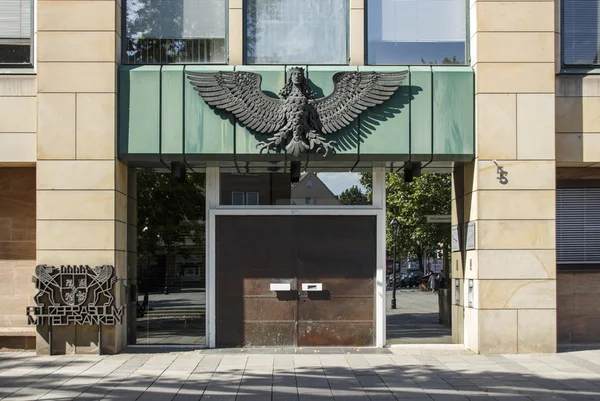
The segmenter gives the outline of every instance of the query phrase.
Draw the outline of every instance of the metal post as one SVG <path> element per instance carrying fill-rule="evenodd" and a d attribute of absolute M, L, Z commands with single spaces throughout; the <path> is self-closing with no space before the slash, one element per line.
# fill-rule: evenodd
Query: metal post
<path fill-rule="evenodd" d="M 101 355 L 102 355 L 102 326 L 100 323 L 98 326 L 98 354 Z"/>
<path fill-rule="evenodd" d="M 397 266 L 396 259 L 396 247 L 397 243 L 396 238 L 396 230 L 394 230 L 394 244 L 393 261 L 392 276 L 393 274 L 392 281 L 393 286 L 392 293 L 391 309 L 396 309 L 396 270 Z"/>
<path fill-rule="evenodd" d="M 167 257 L 165 263 L 165 281 L 164 294 L 167 295 L 169 294 L 168 287 L 168 261 L 169 263 L 168 256 L 168 250 L 167 252 Z"/>
<path fill-rule="evenodd" d="M 53 341 L 52 336 L 52 323 L 50 322 L 48 326 L 48 337 L 49 351 L 49 355 L 51 356 L 53 355 L 53 351 L 52 342 Z"/>

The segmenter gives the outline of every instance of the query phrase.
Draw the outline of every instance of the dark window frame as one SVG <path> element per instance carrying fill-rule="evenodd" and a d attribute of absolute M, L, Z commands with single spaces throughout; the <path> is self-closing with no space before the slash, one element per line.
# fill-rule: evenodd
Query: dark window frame
<path fill-rule="evenodd" d="M 231 205 L 234 206 L 242 206 L 246 205 L 246 194 L 245 192 L 237 191 L 232 191 L 231 194 Z M 242 203 L 235 203 L 235 197 L 236 195 L 240 196 L 241 193 L 241 197 Z"/>
<path fill-rule="evenodd" d="M 252 191 L 250 192 L 246 192 L 245 197 L 245 205 L 252 206 L 256 206 L 260 205 L 260 193 L 257 191 Z M 250 195 L 251 194 L 256 195 L 256 203 L 249 203 Z"/>
<path fill-rule="evenodd" d="M 560 42 L 560 61 L 561 69 L 567 70 L 586 69 L 596 69 L 600 68 L 600 57 L 598 57 L 598 63 L 594 64 L 569 64 L 565 63 L 565 45 L 566 41 L 564 40 L 565 32 L 565 0 L 560 0 Z M 600 43 L 600 22 L 598 27 L 599 33 L 598 37 Z M 600 47 L 597 54 L 600 56 Z"/>
<path fill-rule="evenodd" d="M 30 26 L 29 49 L 29 61 L 26 63 L 4 63 L 0 62 L 0 70 L 12 69 L 27 70 L 31 70 L 34 66 L 34 55 L 35 57 L 34 48 L 34 39 L 35 17 L 35 6 L 36 2 L 34 0 L 30 0 Z"/>
<path fill-rule="evenodd" d="M 600 188 L 600 179 L 565 179 L 556 179 L 556 191 L 563 189 L 573 189 L 596 188 Z M 556 264 L 557 272 L 596 272 L 600 271 L 600 262 L 581 263 L 565 262 L 558 262 L 557 259 Z M 558 243 L 558 215 L 556 215 L 556 252 L 558 253 L 559 244 Z"/>

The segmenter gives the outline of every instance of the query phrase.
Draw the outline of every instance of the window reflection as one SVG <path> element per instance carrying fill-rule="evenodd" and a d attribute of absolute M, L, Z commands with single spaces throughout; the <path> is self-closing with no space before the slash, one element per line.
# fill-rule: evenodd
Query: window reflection
<path fill-rule="evenodd" d="M 246 61 L 251 64 L 280 64 L 293 63 L 316 64 L 347 64 L 347 40 L 348 0 L 247 0 L 245 12 L 246 26 Z"/>
<path fill-rule="evenodd" d="M 206 308 L 205 283 L 205 174 L 186 174 L 185 180 L 174 179 L 170 173 L 150 172 L 137 172 L 137 254 L 138 258 L 137 273 L 138 298 L 137 303 L 137 317 L 134 331 L 137 344 L 205 344 L 205 312 Z"/>
<path fill-rule="evenodd" d="M 361 184 L 363 175 L 356 173 L 343 173 L 302 172 L 297 182 L 292 182 L 290 173 L 260 173 L 254 174 L 232 173 L 222 173 L 220 178 L 221 194 L 221 205 L 310 205 L 321 206 L 368 205 L 372 204 L 367 189 Z"/>
<path fill-rule="evenodd" d="M 408 65 L 431 64 L 465 64 L 466 21 L 465 0 L 367 0 L 367 7 L 368 30 L 367 34 L 368 48 L 368 64 L 403 64 Z"/>
<path fill-rule="evenodd" d="M 225 52 L 226 0 L 126 0 L 126 37 L 124 62 L 131 64 L 207 63 L 214 62 L 225 62 L 226 57 Z"/>

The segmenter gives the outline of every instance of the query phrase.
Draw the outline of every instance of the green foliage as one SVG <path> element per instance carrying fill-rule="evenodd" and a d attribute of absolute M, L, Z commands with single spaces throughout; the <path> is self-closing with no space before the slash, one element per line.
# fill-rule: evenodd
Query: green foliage
<path fill-rule="evenodd" d="M 172 179 L 170 174 L 151 172 L 140 172 L 137 176 L 138 196 L 137 200 L 138 226 L 138 253 L 142 255 L 154 253 L 159 246 L 164 246 L 168 252 L 180 248 L 184 243 L 186 238 L 190 239 L 196 244 L 204 244 L 205 196 L 205 179 L 204 174 L 188 174 L 184 182 Z"/>
<path fill-rule="evenodd" d="M 389 224 L 394 217 L 398 219 L 400 226 L 397 237 L 398 249 L 401 255 L 409 254 L 420 258 L 442 247 L 449 246 L 450 240 L 450 228 L 448 224 L 427 223 L 426 215 L 449 215 L 451 204 L 451 179 L 449 174 L 442 174 L 428 173 L 416 178 L 410 183 L 404 182 L 401 174 L 386 174 L 387 210 L 387 247 L 390 252 L 393 248 L 394 237 Z M 361 184 L 367 188 L 367 195 L 372 196 L 372 176 L 369 172 L 361 175 Z"/>
<path fill-rule="evenodd" d="M 371 202 L 367 195 L 362 192 L 358 186 L 353 186 L 350 188 L 345 190 L 340 194 L 338 198 L 341 204 L 346 205 L 367 205 Z"/>
<path fill-rule="evenodd" d="M 461 64 L 461 62 L 457 60 L 456 56 L 451 57 L 453 58 L 446 57 L 445 56 L 441 63 L 442 64 Z M 438 64 L 437 60 L 427 62 L 425 59 L 421 58 L 421 63 L 423 64 L 427 64 L 431 65 Z"/>

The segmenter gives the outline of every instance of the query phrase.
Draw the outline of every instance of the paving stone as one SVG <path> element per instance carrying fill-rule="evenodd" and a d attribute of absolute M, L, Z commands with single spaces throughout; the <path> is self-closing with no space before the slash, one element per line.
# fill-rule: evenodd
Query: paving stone
<path fill-rule="evenodd" d="M 0 395 L 6 399 L 46 399 L 51 400 L 92 399 L 197 401 L 201 400 L 271 400 L 276 401 L 331 400 L 478 400 L 600 400 L 600 352 L 579 352 L 575 355 L 567 354 L 527 356 L 517 355 L 487 356 L 461 355 L 459 362 L 449 356 L 440 357 L 433 352 L 416 355 L 382 355 L 338 354 L 327 356 L 324 349 L 319 355 L 202 355 L 182 352 L 159 355 L 136 354 L 96 357 L 36 357 L 30 354 L 0 354 Z"/>

